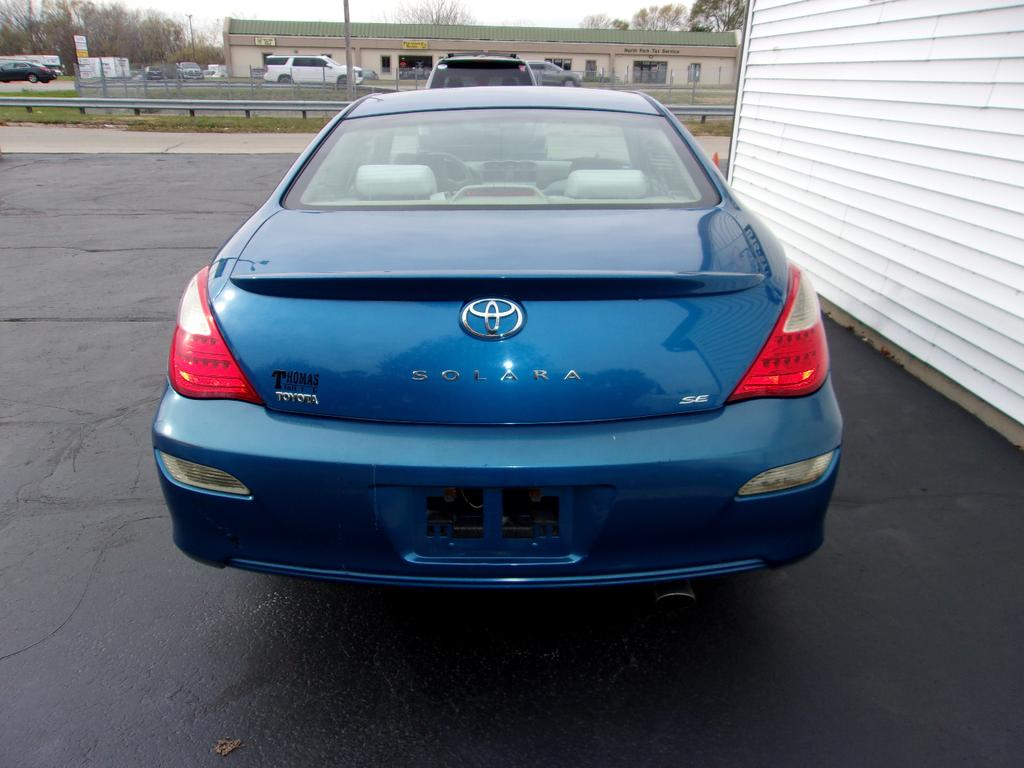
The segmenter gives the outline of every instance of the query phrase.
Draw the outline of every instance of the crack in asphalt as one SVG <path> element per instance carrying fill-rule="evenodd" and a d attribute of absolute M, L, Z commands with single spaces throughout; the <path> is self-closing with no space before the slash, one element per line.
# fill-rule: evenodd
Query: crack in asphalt
<path fill-rule="evenodd" d="M 118 211 L 115 217 L 109 217 L 119 219 L 127 217 L 158 217 L 165 218 L 169 215 L 186 215 L 190 218 L 201 216 L 221 216 L 225 214 L 242 214 L 255 209 L 248 207 L 244 211 L 236 209 L 228 210 L 214 210 L 192 211 L 180 210 L 140 211 Z M 50 219 L 68 216 L 72 217 L 85 216 L 95 219 L 104 215 L 95 211 L 64 209 L 58 212 L 42 211 L 32 208 L 27 209 L 4 207 L 3 212 L 30 218 L 46 218 Z"/>
<path fill-rule="evenodd" d="M 28 517 L 40 517 L 39 511 L 32 508 L 36 506 L 47 508 L 66 509 L 77 501 L 66 497 L 61 498 L 45 496 L 21 499 L 18 504 L 22 508 L 36 513 Z M 159 493 L 152 496 L 120 497 L 106 497 L 101 500 L 105 508 L 109 506 L 153 505 L 162 503 L 163 498 Z M 44 514 L 48 516 L 58 516 L 63 512 L 47 510 Z M 78 510 L 71 510 L 66 514 L 79 514 Z M 88 500 L 94 503 L 98 500 Z M 0 576 L 4 571 L 0 569 Z M 9 520 L 5 526 L 10 524 Z"/>
<path fill-rule="evenodd" d="M 934 492 L 926 491 L 914 494 L 887 495 L 874 498 L 839 498 L 833 497 L 830 503 L 830 507 L 861 507 L 898 502 L 940 500 L 969 498 L 986 499 L 1006 499 L 1011 500 L 1019 498 L 1024 499 L 1024 491 L 1016 491 L 1012 490 L 1004 492 L 972 490 L 968 492 Z"/>
<path fill-rule="evenodd" d="M 76 424 L 72 422 L 62 425 L 71 428 L 78 426 L 78 434 L 69 438 L 63 448 L 58 448 L 56 441 L 52 441 L 54 454 L 59 453 L 49 460 L 53 463 L 46 467 L 44 476 L 27 480 L 15 490 L 14 501 L 16 506 L 31 502 L 50 503 L 67 503 L 68 499 L 54 499 L 42 495 L 26 496 L 22 493 L 31 486 L 37 486 L 38 490 L 70 460 L 73 474 L 77 472 L 77 457 L 88 438 L 103 426 L 114 424 L 123 419 L 133 415 L 141 409 L 152 409 L 159 397 L 149 397 L 132 403 L 113 412 L 95 416 Z M 137 488 L 142 473 L 142 458 L 136 459 L 136 474 L 132 488 Z M 139 457 L 146 453 L 136 439 L 139 450 Z"/>
<path fill-rule="evenodd" d="M 38 403 L 26 400 L 19 400 L 8 398 L 0 397 L 0 404 L 27 406 L 31 408 L 43 408 L 59 410 L 70 414 L 89 417 L 93 417 L 101 415 L 88 411 L 79 409 L 75 409 L 53 404 Z M 0 424 L 4 419 L 9 417 L 0 417 Z M 39 422 L 42 423 L 51 423 L 49 422 Z"/>
<path fill-rule="evenodd" d="M 41 158 L 34 158 L 30 160 L 26 160 L 16 164 L 12 165 L 7 162 L 5 164 L 4 169 L 9 172 L 15 170 L 42 162 Z"/>
<path fill-rule="evenodd" d="M 43 246 L 35 245 L 13 246 L 0 246 L 0 251 L 8 251 L 41 250 L 54 251 L 67 250 L 88 253 L 111 253 L 134 252 L 207 250 L 218 249 L 221 245 L 167 246 L 148 246 L 129 248 L 89 248 L 67 245 L 51 245 Z"/>
<path fill-rule="evenodd" d="M 113 316 L 99 317 L 70 317 L 50 316 L 28 317 L 0 317 L 0 323 L 42 323 L 46 322 L 61 323 L 156 323 L 173 323 L 173 316 L 169 315 L 156 316 L 120 317 Z"/>
<path fill-rule="evenodd" d="M 0 657 L 1 663 L 40 645 L 57 635 L 71 620 L 82 605 L 97 570 L 111 544 L 113 537 L 130 524 L 155 519 L 161 519 L 165 515 L 153 515 L 125 521 L 105 539 L 98 555 L 93 563 L 81 593 L 72 609 L 59 625 L 43 637 L 17 650 Z"/>

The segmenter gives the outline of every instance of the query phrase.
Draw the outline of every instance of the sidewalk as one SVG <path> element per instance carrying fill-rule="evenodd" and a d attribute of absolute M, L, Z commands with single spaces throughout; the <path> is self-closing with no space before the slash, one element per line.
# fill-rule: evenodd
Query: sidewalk
<path fill-rule="evenodd" d="M 297 154 L 307 146 L 315 134 L 233 133 L 172 133 L 127 131 L 119 129 L 88 128 L 34 125 L 30 126 L 0 126 L 0 148 L 4 153 L 75 154 L 99 154 L 108 153 L 131 154 Z M 729 137 L 696 137 L 709 156 L 716 151 L 723 158 L 728 154 Z"/>

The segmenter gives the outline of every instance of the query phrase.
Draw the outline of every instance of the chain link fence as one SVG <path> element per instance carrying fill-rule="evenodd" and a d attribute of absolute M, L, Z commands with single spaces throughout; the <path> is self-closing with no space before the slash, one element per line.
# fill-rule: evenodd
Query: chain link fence
<path fill-rule="evenodd" d="M 199 77 L 182 72 L 173 64 L 157 64 L 134 70 L 126 77 L 111 76 L 101 64 L 91 76 L 84 76 L 79 67 L 75 65 L 75 90 L 79 96 L 101 98 L 161 98 L 275 100 L 347 101 L 346 83 L 332 80 L 313 81 L 269 82 L 264 79 L 264 69 L 251 68 L 245 77 L 207 76 L 201 72 Z M 420 89 L 424 87 L 429 70 L 415 70 L 396 78 L 364 80 L 357 85 L 357 95 L 362 96 L 370 93 Z"/>
<path fill-rule="evenodd" d="M 159 98 L 346 101 L 347 95 L 345 84 L 325 79 L 317 81 L 268 82 L 264 78 L 265 69 L 251 67 L 246 76 L 238 77 L 195 75 L 195 70 L 188 76 L 172 64 L 153 64 L 121 77 L 110 76 L 101 62 L 86 78 L 75 65 L 75 90 L 79 96 L 113 98 Z M 735 88 L 734 84 L 708 85 L 687 79 L 687 72 L 660 72 L 634 71 L 624 67 L 619 74 L 602 70 L 581 71 L 565 70 L 574 76 L 573 84 L 578 86 L 643 91 L 667 104 L 727 105 L 734 102 Z M 357 85 L 357 97 L 372 93 L 423 89 L 430 72 L 427 68 L 409 68 L 382 75 L 364 69 L 370 76 Z"/>

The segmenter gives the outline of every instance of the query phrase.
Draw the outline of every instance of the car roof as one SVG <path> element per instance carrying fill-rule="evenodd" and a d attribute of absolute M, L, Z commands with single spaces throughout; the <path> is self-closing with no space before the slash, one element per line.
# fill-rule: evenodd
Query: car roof
<path fill-rule="evenodd" d="M 659 110 L 641 93 L 587 88 L 579 89 L 509 86 L 442 88 L 371 95 L 360 100 L 347 116 L 361 117 L 423 111 L 494 108 L 533 108 L 598 110 L 657 115 Z"/>
<path fill-rule="evenodd" d="M 453 61 L 466 60 L 482 60 L 486 61 L 490 60 L 506 62 L 511 61 L 522 64 L 524 61 L 517 56 L 507 54 L 489 53 L 465 53 L 463 54 L 450 54 L 441 58 L 438 63 L 448 63 Z"/>

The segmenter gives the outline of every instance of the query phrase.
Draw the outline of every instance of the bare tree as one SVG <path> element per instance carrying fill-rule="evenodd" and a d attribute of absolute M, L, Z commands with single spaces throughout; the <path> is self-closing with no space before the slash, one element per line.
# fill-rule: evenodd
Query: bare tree
<path fill-rule="evenodd" d="M 718 32 L 734 30 L 742 28 L 746 15 L 746 0 L 695 0 L 690 13 L 689 28 L 692 31 Z"/>
<path fill-rule="evenodd" d="M 639 9 L 633 16 L 631 26 L 635 29 L 655 31 L 677 31 L 685 28 L 688 16 L 686 7 L 681 4 L 668 4 L 660 6 L 654 5 Z"/>
<path fill-rule="evenodd" d="M 476 19 L 460 0 L 416 0 L 416 2 L 400 4 L 393 14 L 391 20 L 397 23 L 411 23 L 445 25 L 461 25 L 474 24 Z"/>
<path fill-rule="evenodd" d="M 612 29 L 612 19 L 608 14 L 602 13 L 586 15 L 580 22 L 578 27 L 586 29 Z"/>
<path fill-rule="evenodd" d="M 600 13 L 586 16 L 580 22 L 579 27 L 587 29 L 608 29 L 625 30 L 629 28 L 629 23 L 621 19 L 613 19 L 608 14 Z"/>
<path fill-rule="evenodd" d="M 39 22 L 38 15 L 33 15 L 31 3 L 26 3 L 19 0 L 0 0 L 0 53 L 10 50 L 14 53 L 30 53 L 35 48 Z M 26 50 L 14 51 L 13 47 L 22 47 Z"/>
<path fill-rule="evenodd" d="M 129 9 L 119 2 L 100 3 L 77 0 L 43 0 L 32 4 L 32 15 L 28 13 L 29 4 L 23 0 L 0 0 L 0 54 L 59 54 L 64 65 L 69 67 L 76 59 L 72 35 L 87 34 L 90 54 L 94 56 L 115 56 L 128 58 L 133 64 L 156 63 L 180 58 L 187 39 L 183 18 L 176 19 L 156 10 Z M 199 50 L 200 63 L 224 60 L 218 34 Z"/>

